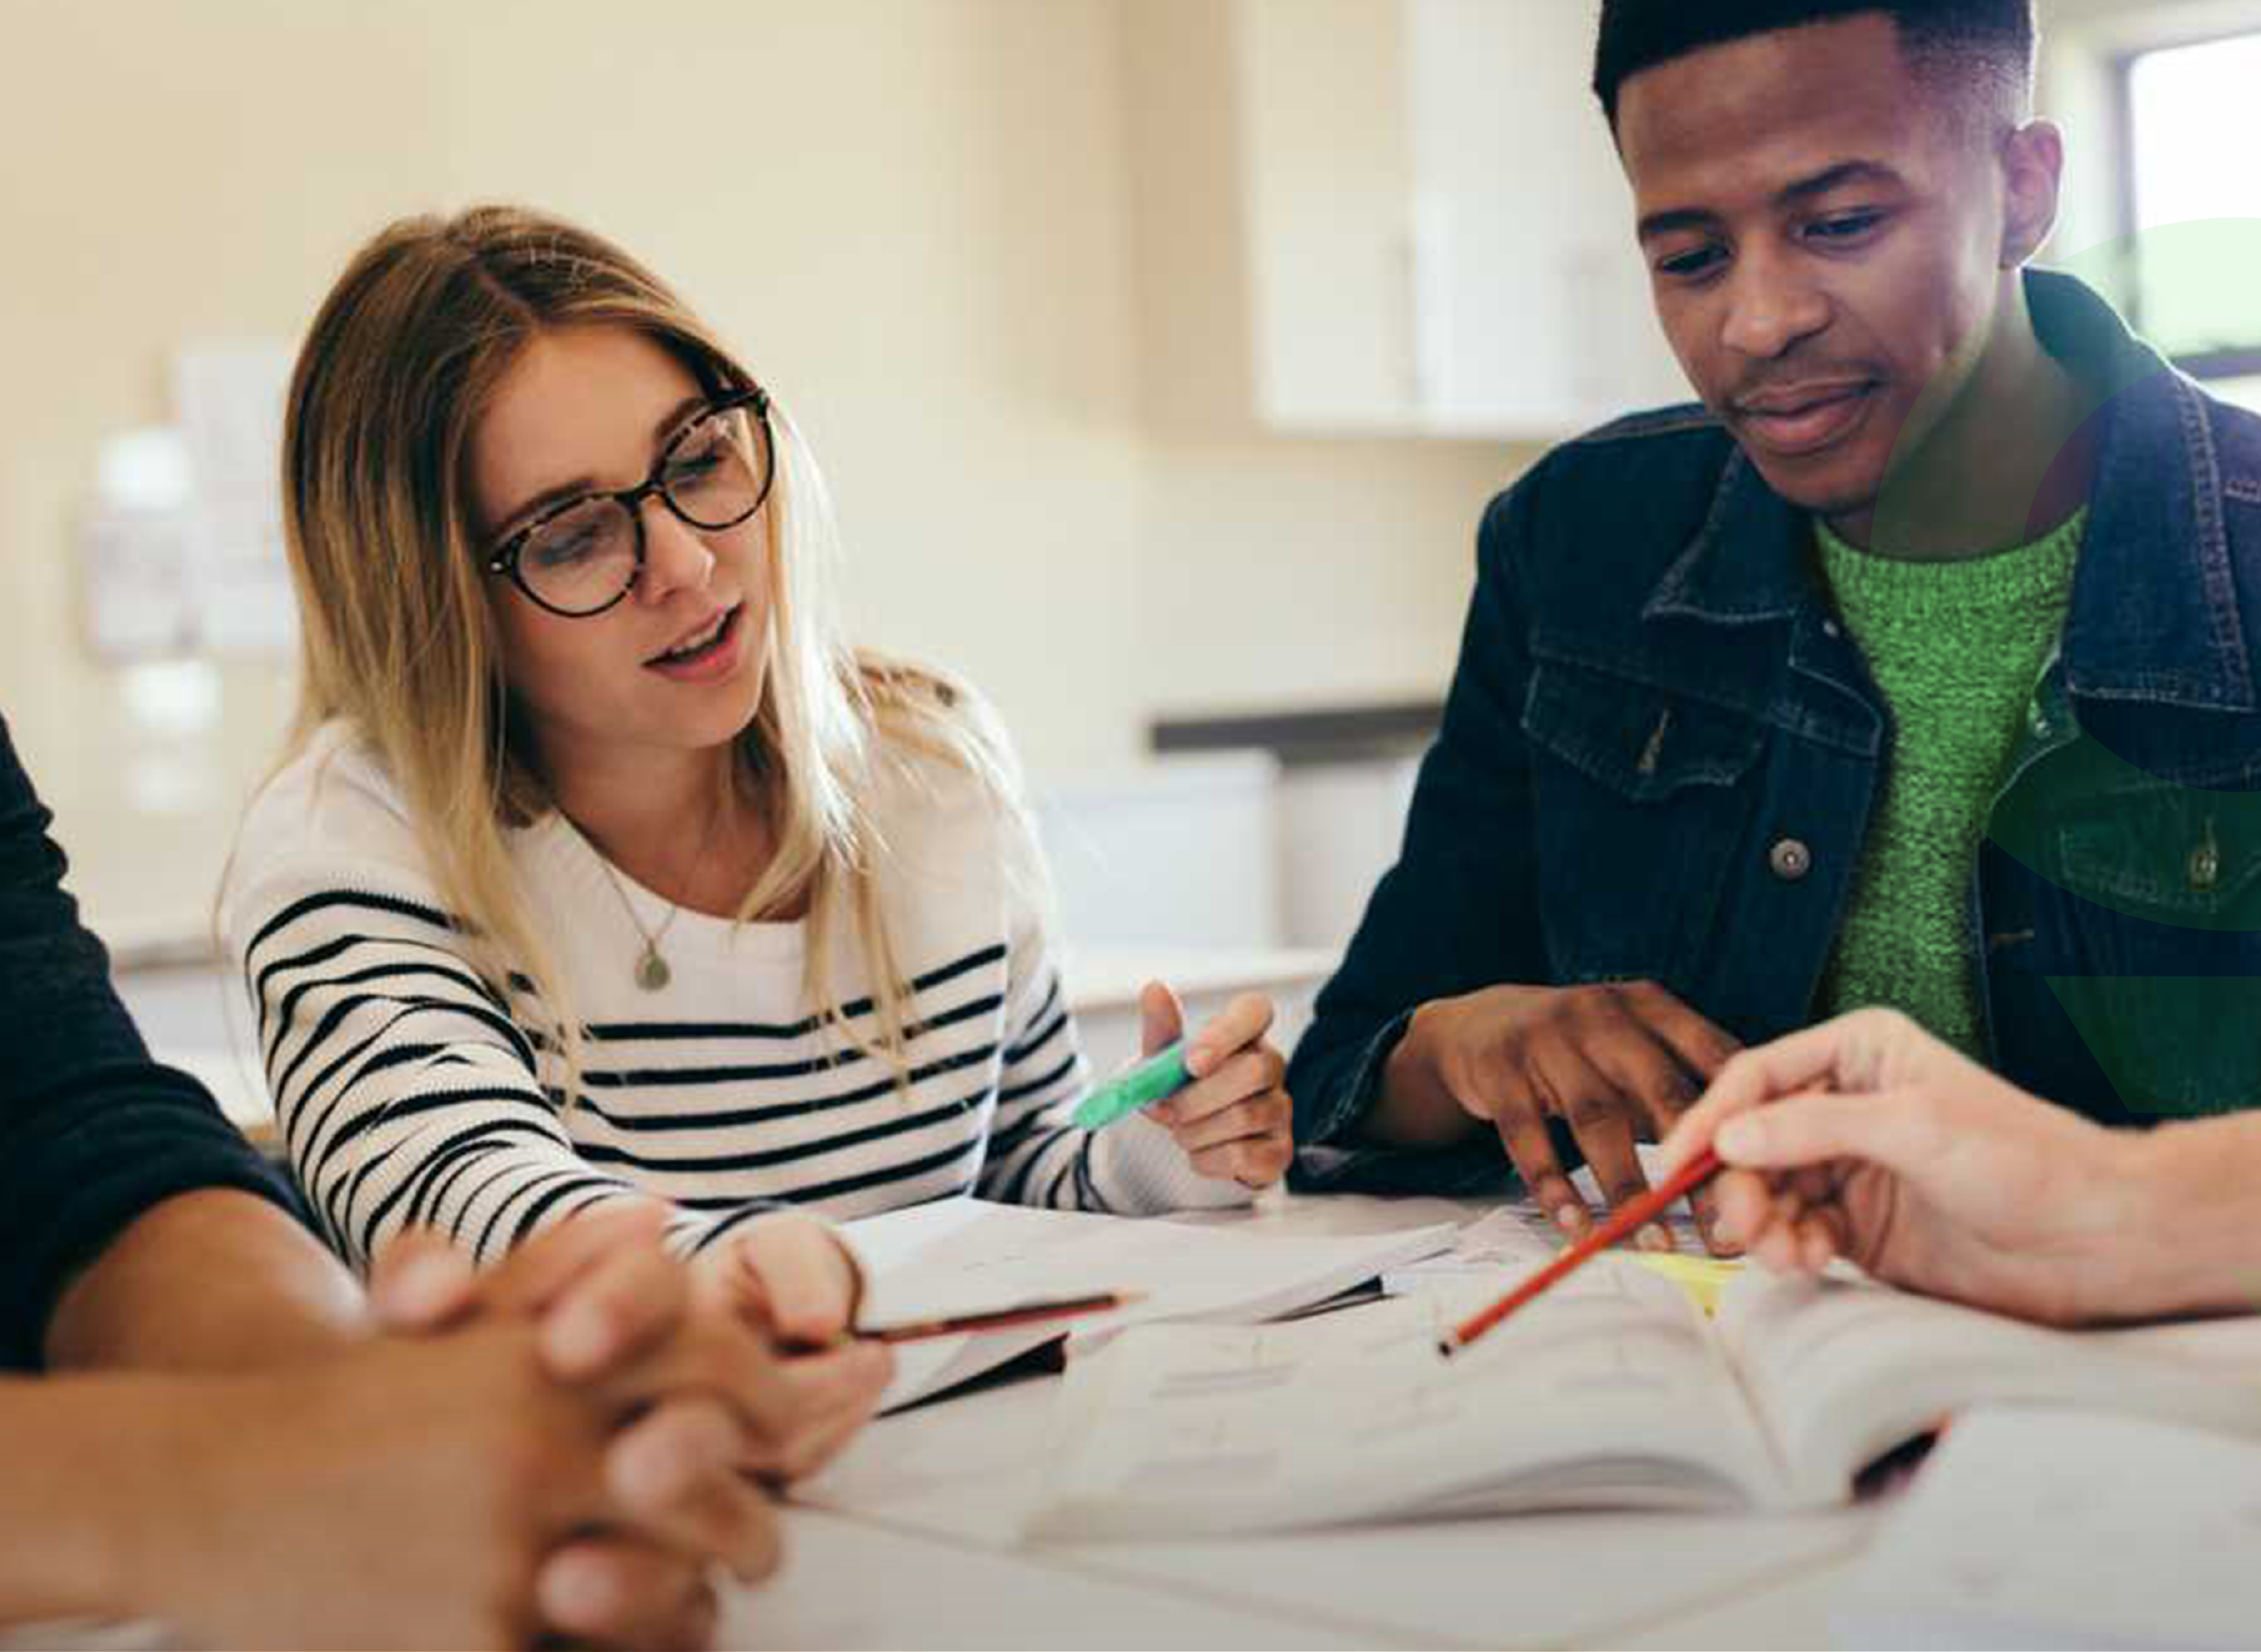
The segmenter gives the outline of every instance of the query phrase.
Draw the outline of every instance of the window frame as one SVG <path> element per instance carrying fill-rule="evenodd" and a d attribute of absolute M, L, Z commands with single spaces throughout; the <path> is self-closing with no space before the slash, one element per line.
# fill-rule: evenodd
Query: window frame
<path fill-rule="evenodd" d="M 2131 241 L 2142 233 L 2138 197 L 2134 81 L 2136 68 L 2143 60 L 2162 54 L 2261 39 L 2261 19 L 2239 26 L 2129 47 L 2114 54 L 2111 61 L 2114 133 L 2116 153 L 2116 210 L 2121 234 Z M 2230 380 L 2261 377 L 2261 321 L 2257 321 L 2251 342 L 2226 349 L 2193 352 L 2171 357 L 2176 366 L 2200 380 Z M 2145 329 L 2144 295 L 2139 272 L 2131 269 L 2127 296 L 2129 323 L 2139 334 Z"/>

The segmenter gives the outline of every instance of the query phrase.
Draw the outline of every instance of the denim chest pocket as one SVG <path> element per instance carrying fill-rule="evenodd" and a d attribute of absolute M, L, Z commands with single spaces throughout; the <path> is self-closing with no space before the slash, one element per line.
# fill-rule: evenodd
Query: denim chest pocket
<path fill-rule="evenodd" d="M 2202 930 L 2251 933 L 2261 930 L 2261 794 L 2211 792 L 2161 783 L 2157 787 L 2095 798 L 2071 810 L 2058 832 L 2059 861 L 2065 887 L 2085 901 L 2132 916 Z"/>
<path fill-rule="evenodd" d="M 1757 765 L 1767 735 L 1762 721 L 1669 688 L 1581 663 L 1542 658 L 1534 663 L 1520 725 L 1529 744 L 1541 908 L 1557 978 L 1565 981 L 1646 978 L 1690 986 L 1711 933 L 1749 807 L 1741 785 Z"/>
<path fill-rule="evenodd" d="M 1542 660 L 1534 666 L 1521 726 L 1532 743 L 1611 792 L 1633 803 L 1659 802 L 1688 787 L 1728 787 L 1752 767 L 1763 741 L 1764 727 L 1758 720 L 1650 684 L 1580 664 Z"/>
<path fill-rule="evenodd" d="M 2053 978 L 2051 985 L 2126 1104 L 2135 1112 L 2178 1116 L 2261 1107 L 2261 795 L 2186 789 L 2164 784 L 2091 799 L 2068 810 L 2056 835 L 2058 880 L 2070 901 L 2066 924 L 2077 942 L 2078 974 Z"/>

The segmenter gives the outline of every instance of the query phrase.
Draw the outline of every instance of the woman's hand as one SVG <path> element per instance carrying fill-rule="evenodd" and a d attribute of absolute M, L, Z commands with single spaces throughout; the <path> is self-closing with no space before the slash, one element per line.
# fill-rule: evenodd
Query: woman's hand
<path fill-rule="evenodd" d="M 860 1266 L 828 1224 L 800 1211 L 781 1211 L 756 1217 L 740 1231 L 700 1253 L 691 1264 L 693 1302 L 708 1311 L 734 1316 L 775 1339 L 785 1349 L 780 1368 L 796 1399 L 794 1428 L 747 1460 L 747 1469 L 786 1481 L 805 1476 L 829 1460 L 873 1413 L 894 1371 L 892 1354 L 879 1344 L 848 1340 L 864 1291 Z"/>
<path fill-rule="evenodd" d="M 1238 996 L 1188 1042 L 1185 1063 L 1192 1081 L 1169 1099 L 1149 1108 L 1148 1116 L 1168 1130 L 1198 1174 L 1218 1180 L 1231 1178 L 1253 1189 L 1278 1182 L 1293 1158 L 1292 1102 L 1283 1088 L 1286 1059 L 1266 1038 L 1275 1013 L 1269 997 L 1253 994 Z M 1151 1056 L 1182 1036 L 1183 1012 L 1173 990 L 1159 981 L 1147 984 L 1141 995 L 1144 1052 Z"/>
<path fill-rule="evenodd" d="M 1667 1174 L 1709 1143 L 1730 1167 L 1718 1181 L 1719 1232 L 1775 1270 L 1815 1272 L 1838 1256 L 1893 1284 L 2060 1325 L 2160 1311 L 2155 1285 L 2139 1275 L 2139 1261 L 2157 1246 L 2142 1230 L 2153 1209 L 2142 1138 L 2109 1131 L 2016 1088 L 1891 1010 L 1865 1009 L 1733 1057 L 1666 1142 Z"/>

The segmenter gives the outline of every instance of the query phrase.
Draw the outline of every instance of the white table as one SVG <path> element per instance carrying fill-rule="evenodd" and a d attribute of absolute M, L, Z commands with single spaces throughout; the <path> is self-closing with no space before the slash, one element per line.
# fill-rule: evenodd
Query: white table
<path fill-rule="evenodd" d="M 752 1647 L 1167 1646 L 1827 1646 L 1831 1602 L 1878 1518 L 1863 1508 L 1798 1518 L 1615 1514 L 1461 1519 L 1196 1543 L 1023 1546 L 1017 1533 L 1060 1379 L 1031 1376 L 925 1405 L 874 1424 L 826 1474 L 798 1489 L 786 1519 L 791 1556 L 784 1575 L 763 1590 L 733 1599 L 726 1644 Z M 1262 1218 L 1297 1231 L 1344 1233 L 1418 1225 L 1475 1209 L 1451 1201 L 1275 1197 Z"/>
<path fill-rule="evenodd" d="M 1388 1647 L 1816 1648 L 1831 1644 L 1829 1612 L 1879 1515 L 1863 1508 L 1791 1518 L 1640 1514 L 1525 1516 L 1335 1529 L 1228 1541 L 1026 1547 L 1016 1532 L 1060 1379 L 1034 1375 L 934 1402 L 876 1423 L 784 1511 L 787 1563 L 769 1584 L 727 1595 L 721 1643 L 735 1648 L 1256 1648 Z M 1475 1213 L 1461 1201 L 1270 1195 L 1259 1219 L 1294 1232 L 1387 1232 Z M 0 1647 L 68 1645 L 141 1652 L 167 1644 L 160 1630 L 139 1626 L 100 1632 L 0 1631 Z"/>

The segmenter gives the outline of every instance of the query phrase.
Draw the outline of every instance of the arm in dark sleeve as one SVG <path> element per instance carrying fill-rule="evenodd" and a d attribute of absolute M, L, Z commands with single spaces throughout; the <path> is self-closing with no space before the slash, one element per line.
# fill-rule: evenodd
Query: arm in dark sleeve
<path fill-rule="evenodd" d="M 1384 1066 L 1418 1005 L 1505 981 L 1544 982 L 1548 973 L 1537 908 L 1526 748 L 1520 724 L 1530 667 L 1516 567 L 1536 478 L 1529 478 L 1492 502 L 1478 535 L 1477 580 L 1439 737 L 1422 762 L 1399 859 L 1378 884 L 1342 965 L 1317 998 L 1313 1023 L 1296 1047 L 1288 1075 L 1299 1146 L 1298 1186 L 1374 1185 L 1453 1192 L 1499 1182 L 1507 1167 L 1497 1144 L 1452 1151 L 1372 1150 L 1346 1156 L 1377 1094 Z"/>
<path fill-rule="evenodd" d="M 75 903 L 62 887 L 65 858 L 48 835 L 51 816 L 39 801 L 0 721 L 0 1368 L 37 1368 L 47 1318 L 68 1279 L 141 1214 L 169 1196 L 194 1189 L 230 1188 L 255 1193 L 292 1210 L 291 1194 L 192 1079 L 154 1063 L 111 985 L 105 951 L 79 922 Z"/>

